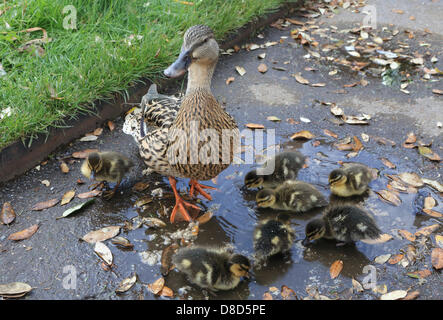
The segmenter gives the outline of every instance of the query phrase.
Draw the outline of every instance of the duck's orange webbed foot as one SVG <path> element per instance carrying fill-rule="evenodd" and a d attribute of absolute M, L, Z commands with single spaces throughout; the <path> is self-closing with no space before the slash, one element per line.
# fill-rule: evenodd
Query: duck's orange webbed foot
<path fill-rule="evenodd" d="M 194 192 L 198 194 L 198 193 L 205 197 L 206 199 L 211 200 L 212 200 L 212 197 L 202 189 L 205 189 L 218 190 L 217 188 L 200 184 L 197 180 L 191 179 L 189 185 L 190 183 L 191 188 L 189 193 L 192 198 L 194 194 Z"/>
<path fill-rule="evenodd" d="M 187 211 L 185 207 L 190 207 L 198 210 L 202 210 L 199 207 L 193 204 L 187 202 L 182 199 L 178 193 L 177 189 L 176 188 L 176 181 L 173 177 L 169 177 L 169 181 L 173 190 L 176 199 L 176 203 L 171 214 L 170 218 L 170 222 L 173 223 L 175 222 L 175 218 L 178 211 L 179 211 L 180 215 L 184 220 L 188 221 L 192 221 L 192 219 Z"/>

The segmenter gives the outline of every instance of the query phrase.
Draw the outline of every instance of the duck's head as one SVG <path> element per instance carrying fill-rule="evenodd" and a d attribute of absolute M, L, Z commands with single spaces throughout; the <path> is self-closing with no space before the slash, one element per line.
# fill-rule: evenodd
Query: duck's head
<path fill-rule="evenodd" d="M 262 186 L 264 182 L 264 180 L 263 176 L 258 176 L 256 170 L 252 170 L 245 175 L 244 183 L 247 188 L 256 188 Z"/>
<path fill-rule="evenodd" d="M 229 269 L 232 274 L 238 277 L 249 277 L 249 271 L 251 267 L 250 261 L 249 261 L 247 257 L 244 256 L 239 254 L 234 254 L 230 260 L 230 265 Z"/>
<path fill-rule="evenodd" d="M 81 169 L 83 175 L 84 175 L 89 178 L 91 177 L 94 178 L 94 175 L 101 170 L 103 164 L 102 159 L 99 153 L 95 152 L 93 152 L 89 154 Z"/>
<path fill-rule="evenodd" d="M 191 64 L 197 63 L 207 65 L 215 64 L 217 62 L 219 54 L 219 47 L 214 37 L 213 31 L 207 25 L 196 25 L 189 28 L 184 35 L 184 42 L 182 46 L 180 54 L 177 60 L 166 69 L 164 73 L 167 77 L 174 78 L 182 76 L 188 69 Z"/>
<path fill-rule="evenodd" d="M 306 226 L 305 231 L 305 238 L 301 244 L 306 245 L 311 241 L 322 238 L 325 234 L 326 230 L 325 222 L 321 219 L 314 219 L 309 222 Z"/>
<path fill-rule="evenodd" d="M 271 207 L 276 201 L 276 197 L 274 191 L 270 189 L 263 189 L 257 193 L 256 198 L 257 205 L 260 207 Z"/>
<path fill-rule="evenodd" d="M 330 185 L 338 185 L 342 184 L 346 182 L 347 178 L 342 169 L 334 169 L 329 175 L 329 180 L 328 178 L 329 184 Z"/>

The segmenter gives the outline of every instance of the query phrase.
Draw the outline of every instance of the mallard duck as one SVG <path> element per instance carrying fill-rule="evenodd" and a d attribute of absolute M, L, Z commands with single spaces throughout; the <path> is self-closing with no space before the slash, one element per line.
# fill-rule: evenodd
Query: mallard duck
<path fill-rule="evenodd" d="M 321 192 L 319 192 L 313 185 L 301 181 L 289 180 L 274 189 L 264 189 L 259 191 L 256 196 L 257 205 L 264 208 L 269 207 L 273 209 L 292 211 L 298 213 L 306 212 L 314 208 L 326 206 L 328 203 L 326 199 Z"/>
<path fill-rule="evenodd" d="M 368 167 L 362 164 L 354 163 L 348 164 L 342 168 L 333 170 L 329 175 L 329 183 L 331 191 L 334 194 L 341 197 L 348 197 L 356 195 L 361 195 L 368 189 L 368 185 L 373 179 L 371 171 Z"/>
<path fill-rule="evenodd" d="M 87 159 L 83 163 L 81 167 L 81 173 L 86 177 L 95 179 L 96 181 L 100 181 L 116 183 L 114 189 L 105 193 L 105 198 L 110 198 L 114 195 L 124 176 L 134 164 L 130 159 L 120 153 L 111 151 L 105 152 L 93 152 L 88 154 Z"/>
<path fill-rule="evenodd" d="M 173 257 L 172 261 L 176 268 L 187 275 L 191 282 L 203 288 L 213 291 L 234 289 L 239 283 L 242 277 L 249 277 L 248 272 L 251 266 L 249 260 L 243 255 L 231 253 L 227 248 L 208 248 L 195 246 L 193 247 L 179 249 Z"/>
<path fill-rule="evenodd" d="M 139 143 L 140 154 L 148 168 L 160 174 L 168 176 L 170 183 L 175 195 L 176 203 L 170 217 L 171 222 L 175 221 L 177 211 L 187 221 L 191 220 L 186 207 L 201 210 L 198 206 L 184 201 L 176 190 L 176 181 L 175 177 L 190 178 L 190 196 L 199 193 L 209 200 L 213 200 L 211 196 L 202 189 L 216 189 L 212 187 L 202 185 L 196 180 L 210 180 L 226 169 L 233 160 L 234 148 L 238 145 L 239 133 L 235 120 L 228 114 L 224 110 L 212 94 L 210 87 L 212 76 L 219 56 L 219 48 L 211 29 L 204 25 L 198 25 L 190 28 L 186 31 L 181 52 L 177 60 L 164 71 L 165 75 L 172 78 L 180 76 L 189 71 L 187 88 L 178 112 L 169 127 L 164 125 L 148 133 L 142 137 Z M 156 114 L 148 106 L 144 113 L 152 116 Z M 226 136 L 228 141 L 235 141 L 229 146 L 223 146 Z M 162 120 L 164 124 L 169 121 Z"/>
<path fill-rule="evenodd" d="M 254 188 L 261 187 L 272 188 L 277 186 L 287 180 L 295 180 L 299 171 L 303 166 L 305 162 L 305 158 L 304 155 L 297 151 L 285 151 L 287 152 L 282 152 L 267 160 L 263 165 L 265 167 L 269 165 L 273 160 L 274 164 L 274 168 L 273 173 L 266 175 L 259 175 L 257 169 L 248 172 L 245 176 L 245 186 L 249 188 Z"/>
<path fill-rule="evenodd" d="M 381 232 L 372 215 L 361 208 L 351 205 L 341 205 L 337 206 L 332 206 L 326 209 L 321 218 L 312 220 L 307 224 L 305 231 L 306 237 L 303 242 L 304 246 L 310 241 L 322 238 L 333 239 L 345 243 L 368 240 L 373 240 L 377 239 L 381 236 Z"/>
<path fill-rule="evenodd" d="M 270 256 L 290 250 L 293 243 L 295 234 L 289 223 L 285 223 L 276 219 L 265 219 L 258 224 L 254 231 L 253 238 L 255 255 L 258 261 L 263 261 L 270 257 Z"/>

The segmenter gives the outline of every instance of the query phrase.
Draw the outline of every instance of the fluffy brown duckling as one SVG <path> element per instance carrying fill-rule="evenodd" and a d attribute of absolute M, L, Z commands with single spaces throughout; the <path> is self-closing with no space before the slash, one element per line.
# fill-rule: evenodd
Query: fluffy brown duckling
<path fill-rule="evenodd" d="M 245 186 L 248 188 L 264 187 L 269 188 L 276 187 L 287 180 L 295 180 L 299 171 L 303 166 L 305 162 L 305 156 L 297 151 L 288 151 L 279 153 L 265 162 L 262 166 L 266 167 L 270 161 L 275 161 L 275 170 L 270 175 L 260 175 L 256 169 L 249 172 L 245 175 Z"/>
<path fill-rule="evenodd" d="M 248 271 L 251 267 L 249 260 L 243 255 L 231 253 L 227 248 L 210 248 L 194 246 L 192 247 L 179 249 L 173 257 L 172 261 L 176 268 L 187 275 L 188 279 L 199 287 L 209 289 L 210 291 L 227 290 L 234 289 L 240 282 L 242 277 L 249 277 Z"/>
<path fill-rule="evenodd" d="M 375 240 L 379 238 L 382 234 L 373 217 L 370 213 L 356 206 L 350 205 L 341 205 L 337 206 L 332 206 L 326 209 L 322 217 L 323 218 L 311 220 L 307 225 L 305 231 L 306 237 L 303 241 L 304 246 L 311 241 L 322 238 L 333 239 L 343 243 L 350 243 L 358 241 Z"/>
<path fill-rule="evenodd" d="M 368 188 L 369 183 L 373 180 L 373 176 L 371 170 L 366 166 L 362 164 L 356 163 L 348 164 L 345 167 L 333 170 L 329 175 L 329 183 L 331 191 L 334 195 L 341 197 L 350 197 L 356 195 L 360 195 L 364 193 Z"/>
<path fill-rule="evenodd" d="M 321 192 L 317 190 L 314 186 L 306 182 L 289 180 L 274 189 L 264 189 L 258 192 L 256 196 L 257 205 L 264 208 L 269 207 L 273 209 L 291 211 L 296 213 L 300 213 L 308 211 L 314 208 L 326 206 L 328 203 L 326 199 Z"/>
<path fill-rule="evenodd" d="M 133 166 L 133 162 L 125 156 L 120 153 L 111 151 L 105 152 L 93 152 L 89 154 L 87 158 L 83 163 L 81 167 L 81 172 L 85 177 L 94 179 L 98 181 L 117 183 L 113 190 L 108 191 L 103 195 L 108 199 L 113 197 L 124 176 L 129 170 Z"/>
<path fill-rule="evenodd" d="M 295 233 L 289 223 L 282 222 L 277 219 L 266 219 L 258 223 L 253 235 L 254 243 L 254 248 L 256 259 L 261 262 L 267 260 L 269 257 L 279 253 L 283 253 L 289 250 L 293 244 Z"/>

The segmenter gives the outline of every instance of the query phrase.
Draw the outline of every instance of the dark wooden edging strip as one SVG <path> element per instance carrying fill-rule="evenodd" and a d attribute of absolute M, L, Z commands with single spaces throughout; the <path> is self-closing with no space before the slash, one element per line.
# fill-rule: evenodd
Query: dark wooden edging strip
<path fill-rule="evenodd" d="M 33 140 L 30 148 L 25 147 L 22 141 L 18 141 L 4 148 L 0 153 L 0 182 L 5 182 L 23 173 L 37 165 L 56 149 L 61 146 L 65 145 L 100 126 L 108 120 L 114 119 L 121 115 L 132 107 L 123 103 L 125 102 L 121 94 L 115 94 L 112 102 L 107 102 L 100 101 L 96 103 L 96 115 L 87 114 L 78 116 L 78 118 L 65 121 L 66 128 L 51 128 L 48 135 L 44 134 L 40 134 L 37 138 Z M 286 16 L 295 8 L 299 6 L 303 1 L 291 2 L 285 4 L 277 11 L 255 20 L 247 24 L 230 37 L 228 34 L 228 40 L 223 42 L 220 47 L 225 50 L 243 42 L 259 29 L 263 28 L 279 18 Z M 146 93 L 146 89 L 150 83 L 149 81 L 145 81 L 148 85 L 140 83 L 128 89 L 128 93 L 130 98 L 129 102 L 139 103 L 142 96 Z M 25 144 L 27 145 L 30 139 L 26 139 Z"/>

